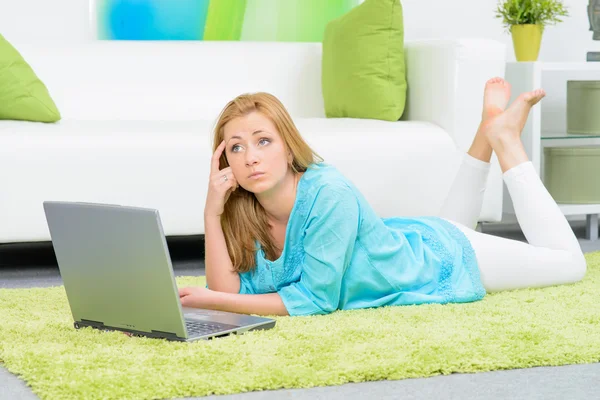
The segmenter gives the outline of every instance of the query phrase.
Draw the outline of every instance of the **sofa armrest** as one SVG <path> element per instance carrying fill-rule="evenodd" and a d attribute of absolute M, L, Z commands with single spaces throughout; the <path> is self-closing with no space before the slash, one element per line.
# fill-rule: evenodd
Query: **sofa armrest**
<path fill-rule="evenodd" d="M 407 97 L 406 108 L 402 119 L 431 122 L 443 128 L 453 139 L 459 156 L 469 149 L 481 120 L 484 87 L 487 80 L 495 76 L 505 77 L 506 47 L 502 42 L 485 39 L 458 39 L 456 40 L 441 40 L 409 41 L 405 42 L 405 51 L 407 74 Z M 495 153 L 491 159 L 492 166 L 488 179 L 479 221 L 492 221 L 497 222 L 502 220 L 503 187 L 502 173 Z"/>
<path fill-rule="evenodd" d="M 440 126 L 452 136 L 458 149 L 464 151 L 468 150 L 481 120 L 483 89 L 486 81 L 495 76 L 504 77 L 506 60 L 506 46 L 501 42 L 485 39 L 457 39 L 455 40 L 440 40 L 406 41 L 405 48 L 407 83 L 407 99 L 405 111 L 401 119 L 432 122 Z"/>

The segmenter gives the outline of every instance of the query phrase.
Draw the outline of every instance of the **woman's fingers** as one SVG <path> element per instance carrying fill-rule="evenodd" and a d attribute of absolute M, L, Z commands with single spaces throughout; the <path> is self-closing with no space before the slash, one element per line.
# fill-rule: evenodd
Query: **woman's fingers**
<path fill-rule="evenodd" d="M 219 161 L 223 151 L 224 151 L 225 145 L 225 141 L 223 140 L 217 148 L 213 154 L 211 161 L 211 175 L 213 175 L 218 172 L 219 172 Z"/>
<path fill-rule="evenodd" d="M 219 172 L 219 173 L 214 179 L 217 181 L 215 182 L 218 186 L 222 186 L 228 190 L 236 190 L 239 185 L 235 177 L 232 172 L 231 167 L 227 167 Z M 228 179 L 223 179 L 225 175 Z"/>
<path fill-rule="evenodd" d="M 181 297 L 180 300 L 182 307 L 189 307 L 190 305 L 189 296 L 184 296 L 186 297 Z"/>
<path fill-rule="evenodd" d="M 233 175 L 231 167 L 228 167 L 223 169 L 212 175 L 211 180 L 214 183 L 218 186 L 227 182 L 231 180 L 235 180 L 234 176 Z M 224 179 L 225 175 L 227 178 L 227 180 Z"/>
<path fill-rule="evenodd" d="M 205 214 L 219 216 L 223 213 L 224 205 L 228 198 L 230 193 L 238 186 L 237 181 L 234 176 L 231 167 L 228 167 L 214 174 L 210 177 L 206 203 L 205 208 Z"/>

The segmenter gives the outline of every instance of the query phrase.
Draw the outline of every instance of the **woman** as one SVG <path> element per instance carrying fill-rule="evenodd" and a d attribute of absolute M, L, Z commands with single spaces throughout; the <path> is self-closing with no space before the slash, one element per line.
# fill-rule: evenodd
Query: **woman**
<path fill-rule="evenodd" d="M 524 150 L 520 135 L 530 109 L 545 95 L 542 89 L 522 94 L 504 111 L 510 96 L 509 84 L 499 77 L 486 82 L 482 121 L 471 146 L 463 161 L 439 216 L 408 218 L 379 218 L 355 186 L 332 166 L 322 162 L 303 140 L 282 104 L 274 97 L 265 93 L 242 95 L 227 104 L 220 116 L 214 132 L 215 146 L 205 213 L 206 271 L 207 287 L 180 288 L 180 300 L 184 306 L 262 315 L 301 315 L 324 314 L 337 310 L 428 303 L 470 302 L 482 299 L 486 292 L 571 283 L 581 280 L 586 273 L 586 262 L 577 240 L 565 218 L 537 175 Z M 474 230 L 481 208 L 492 152 L 496 153 L 522 229 L 529 244 L 481 233 Z"/>

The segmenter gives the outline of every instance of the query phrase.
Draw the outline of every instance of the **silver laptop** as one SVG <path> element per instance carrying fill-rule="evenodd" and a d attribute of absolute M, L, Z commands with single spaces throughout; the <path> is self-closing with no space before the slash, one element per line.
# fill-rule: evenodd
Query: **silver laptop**
<path fill-rule="evenodd" d="M 275 326 L 275 320 L 242 314 L 182 307 L 180 301 L 169 253 L 158 211 L 152 209 L 103 204 L 47 201 L 43 204 L 54 250 L 74 320 L 74 328 L 91 327 L 103 330 L 116 330 L 147 337 L 181 341 L 192 341 L 211 338 L 258 329 L 268 329 Z"/>

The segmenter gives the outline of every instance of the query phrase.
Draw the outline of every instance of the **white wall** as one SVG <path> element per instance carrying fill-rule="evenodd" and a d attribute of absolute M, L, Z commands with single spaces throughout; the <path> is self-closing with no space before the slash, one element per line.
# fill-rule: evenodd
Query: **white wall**
<path fill-rule="evenodd" d="M 514 60 L 511 38 L 502 28 L 500 20 L 493 17 L 498 0 L 402 0 L 404 10 L 405 32 L 405 40 L 437 38 L 484 37 L 498 40 L 507 44 L 508 60 Z M 22 42 L 49 42 L 70 43 L 91 40 L 88 0 L 0 0 L 0 33 L 16 45 Z M 586 52 L 591 50 L 600 51 L 600 41 L 593 41 L 588 22 L 586 8 L 588 0 L 564 0 L 571 14 L 563 23 L 556 26 L 548 27 L 544 35 L 539 61 L 585 61 Z"/>
<path fill-rule="evenodd" d="M 0 33 L 16 46 L 20 43 L 40 42 L 69 43 L 86 41 L 90 39 L 88 1 L 84 0 L 0 0 Z"/>

